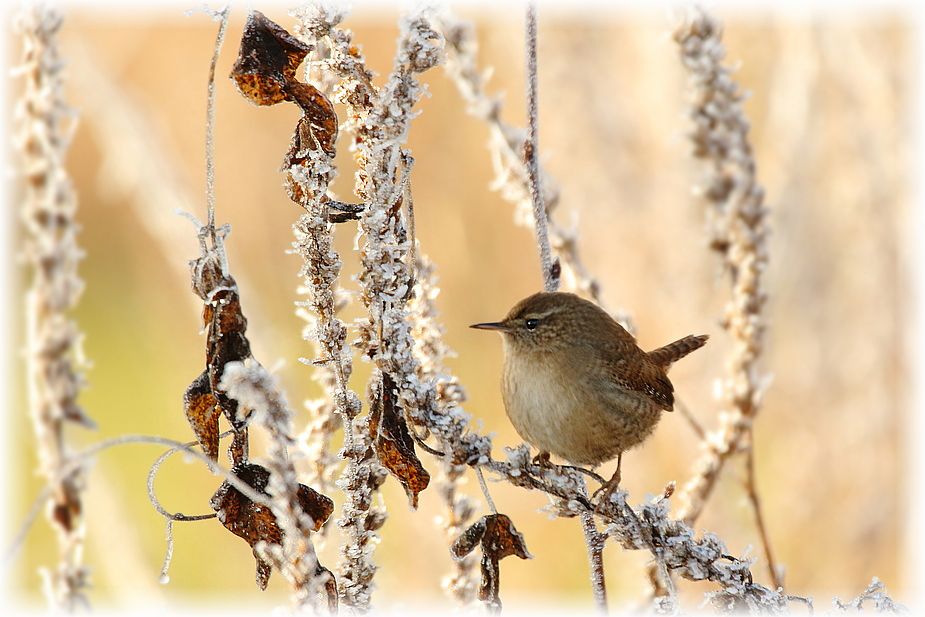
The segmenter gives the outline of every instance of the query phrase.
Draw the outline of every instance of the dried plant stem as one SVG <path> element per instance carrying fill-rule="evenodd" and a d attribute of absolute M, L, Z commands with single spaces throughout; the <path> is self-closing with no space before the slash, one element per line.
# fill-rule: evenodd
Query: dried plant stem
<path fill-rule="evenodd" d="M 346 343 L 347 329 L 336 315 L 336 284 L 340 274 L 341 260 L 333 245 L 333 226 L 328 221 L 327 189 L 335 173 L 333 156 L 318 146 L 308 151 L 304 163 L 292 166 L 288 171 L 289 180 L 300 187 L 304 212 L 294 226 L 296 240 L 293 246 L 304 261 L 299 275 L 303 278 L 302 292 L 309 298 L 298 305 L 314 317 L 315 328 L 306 328 L 305 339 L 316 341 L 322 353 L 321 362 L 326 363 L 333 377 L 333 402 L 342 424 L 344 437 L 341 455 L 346 461 L 337 484 L 343 491 L 346 499 L 338 525 L 345 534 L 338 570 L 339 593 L 345 605 L 362 612 L 369 611 L 372 581 L 377 569 L 371 555 L 378 540 L 376 531 L 385 522 L 385 511 L 372 505 L 375 492 L 384 480 L 384 472 L 376 461 L 367 430 L 367 416 L 359 416 L 362 405 L 358 395 L 346 386 L 352 369 L 352 357 Z M 339 15 L 320 12 L 310 25 L 308 14 L 300 14 L 296 32 L 306 39 L 330 37 L 330 62 L 339 54 L 349 56 L 350 39 L 336 39 L 342 32 L 334 27 L 340 19 Z M 318 7 L 308 7 L 307 11 L 322 10 Z"/>
<path fill-rule="evenodd" d="M 336 315 L 335 287 L 342 263 L 333 243 L 333 229 L 327 218 L 327 205 L 314 195 L 323 196 L 328 183 L 333 176 L 333 159 L 318 148 L 306 161 L 306 169 L 293 166 L 288 172 L 292 181 L 300 184 L 305 200 L 302 206 L 306 210 L 293 227 L 296 239 L 292 247 L 304 259 L 300 272 L 303 282 L 300 292 L 308 297 L 297 304 L 300 316 L 309 317 L 310 326 L 305 329 L 302 337 L 316 343 L 321 353 L 321 362 L 327 366 L 333 381 L 332 387 L 333 408 L 339 416 L 344 435 L 342 455 L 346 462 L 338 482 L 347 497 L 338 523 L 348 538 L 341 548 L 339 590 L 346 605 L 363 610 L 369 604 L 369 585 L 375 572 L 370 549 L 376 542 L 375 528 L 368 523 L 374 487 L 381 482 L 381 473 L 369 463 L 372 455 L 368 437 L 358 417 L 361 409 L 360 399 L 347 385 L 352 368 L 352 358 L 346 343 L 346 327 Z M 373 512 L 373 516 L 384 521 L 384 514 Z"/>
<path fill-rule="evenodd" d="M 298 31 L 309 38 L 326 40 L 329 57 L 323 61 L 341 80 L 337 95 L 348 107 L 347 130 L 357 133 L 354 147 L 359 169 L 355 191 L 365 206 L 359 221 L 364 240 L 361 252 L 362 270 L 358 278 L 362 289 L 362 299 L 368 311 L 368 318 L 361 328 L 360 345 L 366 355 L 399 386 L 402 393 L 416 382 L 413 365 L 407 373 L 391 364 L 393 346 L 411 352 L 414 343 L 406 329 L 406 302 L 413 286 L 411 266 L 405 259 L 410 244 L 400 205 L 406 190 L 412 159 L 401 147 L 415 113 L 411 109 L 423 91 L 413 75 L 431 67 L 438 57 L 427 22 L 419 17 L 403 20 L 394 70 L 382 88 L 374 87 L 362 56 L 353 44 L 349 33 L 336 27 L 343 16 L 315 8 L 302 14 Z M 365 518 L 372 493 L 381 484 L 382 470 L 369 446 L 368 415 L 354 417 L 352 428 L 345 423 L 345 436 L 350 435 L 361 445 L 353 454 L 364 457 L 356 472 L 369 474 L 370 481 L 362 483 L 367 500 L 354 509 L 357 516 Z M 347 552 L 364 560 L 351 568 L 363 574 L 344 587 L 345 603 L 361 610 L 368 610 L 375 567 L 371 559 L 373 543 L 365 542 L 361 550 Z M 372 530 L 365 525 L 358 540 L 372 536 Z M 384 510 L 374 514 L 380 526 L 384 520 Z M 379 389 L 371 383 L 370 396 L 375 398 Z"/>
<path fill-rule="evenodd" d="M 732 285 L 731 298 L 724 311 L 723 324 L 734 341 L 723 383 L 724 410 L 721 415 L 721 429 L 704 441 L 705 451 L 697 465 L 695 474 L 683 488 L 681 518 L 691 525 L 702 511 L 727 460 L 736 452 L 745 451 L 747 458 L 747 487 L 766 555 L 770 561 L 772 552 L 761 514 L 754 476 L 754 466 L 750 446 L 754 419 L 760 408 L 765 379 L 758 370 L 766 319 L 762 311 L 766 298 L 761 277 L 767 265 L 767 229 L 763 190 L 757 181 L 755 163 L 748 137 L 748 124 L 741 107 L 742 94 L 722 63 L 725 53 L 721 38 L 721 26 L 714 18 L 699 10 L 674 33 L 684 67 L 688 70 L 693 93 L 693 102 L 690 114 L 695 126 L 691 137 L 695 147 L 695 156 L 705 161 L 706 173 L 702 193 L 706 202 L 711 247 L 721 258 Z M 780 582 L 774 562 L 770 562 L 771 577 L 777 586 Z"/>
<path fill-rule="evenodd" d="M 446 60 L 443 66 L 468 106 L 469 113 L 485 122 L 490 130 L 489 146 L 496 175 L 494 185 L 506 200 L 517 206 L 515 220 L 518 224 L 529 227 L 535 225 L 532 213 L 533 198 L 528 160 L 523 154 L 530 135 L 506 122 L 501 118 L 502 104 L 498 97 L 490 95 L 486 89 L 487 76 L 477 64 L 477 41 L 471 24 L 459 21 L 447 13 L 440 17 L 440 29 L 446 41 Z M 560 193 L 554 181 L 537 161 L 536 166 L 537 184 L 546 215 L 547 233 L 551 249 L 571 285 L 598 304 L 604 306 L 599 283 L 590 273 L 581 258 L 576 232 L 557 223 L 552 215 L 560 202 Z M 621 311 L 614 316 L 632 332 L 634 329 L 629 315 Z M 551 275 L 553 270 L 544 268 L 544 272 Z M 538 158 L 538 147 L 533 154 Z"/>
<path fill-rule="evenodd" d="M 311 538 L 315 523 L 301 506 L 298 498 L 299 484 L 296 471 L 288 450 L 293 443 L 291 412 L 284 396 L 273 379 L 259 363 L 249 359 L 244 362 L 228 362 L 222 377 L 222 388 L 246 410 L 254 410 L 252 422 L 264 426 L 271 437 L 266 466 L 271 471 L 267 491 L 271 497 L 270 506 L 282 533 L 282 545 L 267 545 L 264 550 L 265 554 L 292 586 L 294 609 L 298 611 L 310 610 L 317 611 L 320 592 L 331 582 L 330 574 L 320 568 Z"/>
<path fill-rule="evenodd" d="M 554 267 L 549 243 L 547 216 L 541 184 L 538 157 L 539 148 L 538 133 L 538 81 L 537 58 L 537 25 L 536 4 L 532 0 L 527 4 L 526 17 L 527 113 L 528 119 L 528 131 L 524 146 L 524 156 L 527 166 L 535 232 L 539 251 L 545 292 L 553 292 L 558 290 L 560 273 L 558 262 Z"/>
<path fill-rule="evenodd" d="M 604 614 L 608 613 L 605 575 L 603 559 L 603 551 L 605 544 L 606 536 L 598 531 L 594 516 L 591 512 L 581 513 L 580 518 L 590 562 L 592 587 L 596 607 L 599 613 Z"/>
<path fill-rule="evenodd" d="M 774 587 L 782 589 L 784 585 L 783 578 L 774 558 L 771 544 L 764 520 L 755 474 L 753 437 L 750 431 L 744 456 L 746 473 L 745 486 L 747 495 L 751 504 L 757 530 L 758 530 L 768 567 L 769 577 Z"/>
<path fill-rule="evenodd" d="M 554 266 L 552 262 L 547 231 L 547 212 L 543 204 L 543 198 L 540 182 L 538 157 L 537 32 L 536 7 L 534 1 L 529 1 L 526 13 L 526 31 L 528 135 L 524 149 L 528 168 L 530 191 L 532 199 L 534 222 L 544 282 L 545 292 L 554 292 L 559 288 L 559 270 L 558 261 Z M 599 533 L 592 513 L 583 513 L 580 517 L 589 558 L 592 590 L 597 610 L 603 614 L 607 613 L 606 585 L 603 558 L 603 552 L 606 536 Z"/>
<path fill-rule="evenodd" d="M 214 144 L 215 104 L 215 72 L 224 39 L 228 21 L 228 14 L 231 8 L 227 6 L 214 14 L 213 17 L 218 19 L 220 23 L 216 38 L 213 55 L 210 63 L 207 92 L 206 135 L 205 143 L 206 157 L 206 192 L 208 216 L 207 226 L 210 231 L 213 244 L 215 243 L 215 191 L 214 187 L 215 177 Z"/>
<path fill-rule="evenodd" d="M 88 584 L 88 570 L 83 566 L 84 527 L 82 493 L 85 484 L 81 467 L 70 465 L 73 456 L 65 440 L 68 425 L 94 426 L 76 401 L 84 383 L 79 367 L 83 361 L 80 346 L 82 333 L 68 315 L 77 303 L 84 286 L 76 271 L 82 253 L 77 244 L 76 197 L 63 164 L 73 128 L 73 113 L 63 100 L 63 66 L 58 53 L 56 36 L 63 20 L 59 13 L 45 5 L 27 5 L 18 16 L 18 26 L 23 38 L 23 59 L 19 71 L 26 83 L 16 109 L 17 123 L 16 141 L 21 152 L 26 183 L 21 215 L 25 229 L 25 253 L 34 275 L 26 300 L 26 345 L 29 407 L 38 448 L 39 468 L 51 491 L 46 517 L 57 535 L 58 561 L 54 568 L 42 571 L 46 596 L 53 609 L 69 612 L 89 605 L 84 592 Z"/>
<path fill-rule="evenodd" d="M 439 292 L 434 265 L 417 247 L 418 242 L 415 235 L 413 206 L 407 190 L 405 200 L 409 215 L 409 232 L 412 238 L 413 268 L 415 284 L 412 297 L 408 304 L 414 340 L 414 354 L 419 363 L 418 376 L 423 383 L 435 382 L 439 405 L 445 414 L 448 408 L 463 404 L 466 399 L 465 391 L 445 365 L 445 359 L 453 353 L 443 339 L 444 330 L 439 322 L 436 299 Z M 439 492 L 444 501 L 445 512 L 441 520 L 450 548 L 470 523 L 475 511 L 475 502 L 460 490 L 467 468 L 444 458 L 442 462 L 442 473 L 439 479 Z M 444 578 L 443 585 L 449 595 L 461 605 L 466 606 L 475 600 L 478 586 L 477 557 L 473 552 L 461 557 L 452 555 L 453 571 Z"/>

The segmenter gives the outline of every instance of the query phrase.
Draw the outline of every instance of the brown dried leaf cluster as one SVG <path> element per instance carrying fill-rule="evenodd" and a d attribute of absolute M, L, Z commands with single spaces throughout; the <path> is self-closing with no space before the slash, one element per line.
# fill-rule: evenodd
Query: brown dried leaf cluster
<path fill-rule="evenodd" d="M 282 545 L 283 534 L 269 506 L 264 504 L 255 503 L 225 480 L 210 500 L 210 504 L 225 528 L 246 541 L 252 548 L 257 565 L 256 574 L 256 581 L 259 588 L 265 591 L 271 572 L 271 564 L 261 556 L 258 550 L 258 543 Z M 299 484 L 297 498 L 302 510 L 311 518 L 314 525 L 313 531 L 318 531 L 333 512 L 334 505 L 332 500 L 307 486 Z M 269 498 L 267 487 L 270 477 L 270 472 L 262 466 L 251 463 L 245 463 L 232 468 L 232 473 L 260 494 Z M 319 563 L 317 573 L 328 572 Z"/>
<path fill-rule="evenodd" d="M 243 96 L 257 105 L 272 105 L 284 101 L 295 102 L 302 110 L 303 114 L 296 126 L 283 169 L 304 163 L 310 151 L 320 148 L 330 156 L 334 156 L 338 127 L 337 116 L 331 103 L 326 96 L 311 84 L 301 82 L 296 79 L 296 71 L 312 48 L 289 34 L 286 30 L 257 11 L 251 11 L 245 26 L 238 58 L 232 70 L 231 77 Z M 291 181 L 288 185 L 293 202 L 302 203 L 305 197 L 301 192 L 301 183 Z"/>
<path fill-rule="evenodd" d="M 503 514 L 492 514 L 484 516 L 464 531 L 452 546 L 451 551 L 456 559 L 462 559 L 479 546 L 482 553 L 481 568 L 482 576 L 479 591 L 479 599 L 486 603 L 492 610 L 499 611 L 502 606 L 499 595 L 500 589 L 500 559 L 514 555 L 522 559 L 532 558 L 526 546 L 523 536 L 517 531 L 509 517 Z"/>
<path fill-rule="evenodd" d="M 246 418 L 239 417 L 237 402 L 228 396 L 219 385 L 226 363 L 240 361 L 251 357 L 250 345 L 245 333 L 248 322 L 242 312 L 237 286 L 233 278 L 223 271 L 222 260 L 213 253 L 207 253 L 191 263 L 193 290 L 204 300 L 203 319 L 207 334 L 206 366 L 203 372 L 193 381 L 184 394 L 184 407 L 187 418 L 202 449 L 213 460 L 217 460 L 219 449 L 219 416 L 223 414 L 235 430 L 237 447 L 231 451 L 232 463 L 236 465 L 246 461 Z"/>
<path fill-rule="evenodd" d="M 347 538 L 342 547 L 339 574 L 340 589 L 344 603 L 362 610 L 368 607 L 371 584 L 376 568 L 370 557 L 376 542 L 375 532 L 385 522 L 385 512 L 373 504 L 375 493 L 385 480 L 386 472 L 378 465 L 365 417 L 359 417 L 361 401 L 347 386 L 351 370 L 351 360 L 346 345 L 346 327 L 335 314 L 335 291 L 340 269 L 340 259 L 333 245 L 331 223 L 357 218 L 364 207 L 334 201 L 327 196 L 328 185 L 335 175 L 334 152 L 338 123 L 334 110 L 327 98 L 313 86 L 296 81 L 294 72 L 311 47 L 297 42 L 283 29 L 258 13 L 252 13 L 245 30 L 241 53 L 232 75 L 245 97 L 255 96 L 268 104 L 290 99 L 301 107 L 303 114 L 296 127 L 283 165 L 289 197 L 305 211 L 294 226 L 296 241 L 293 246 L 304 259 L 300 274 L 307 300 L 299 303 L 300 311 L 311 323 L 305 338 L 316 341 L 320 357 L 317 362 L 329 368 L 329 393 L 344 430 L 344 445 L 340 457 L 346 461 L 339 484 L 345 494 L 344 514 L 338 523 Z M 329 436 L 319 435 L 317 440 L 322 447 L 331 440 Z M 336 425 L 325 421 L 320 428 L 327 430 Z M 254 49 L 263 46 L 268 50 Z"/>

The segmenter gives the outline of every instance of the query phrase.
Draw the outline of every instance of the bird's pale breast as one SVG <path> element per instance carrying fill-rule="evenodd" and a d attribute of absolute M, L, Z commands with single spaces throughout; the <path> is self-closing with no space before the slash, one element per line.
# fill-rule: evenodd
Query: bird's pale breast
<path fill-rule="evenodd" d="M 557 362 L 555 353 L 506 353 L 502 389 L 506 411 L 517 432 L 532 445 L 576 464 L 597 465 L 640 443 L 652 432 L 662 413 L 661 409 L 644 395 L 623 388 L 611 380 L 596 378 L 599 372 L 584 370 L 577 364 L 563 366 Z"/>

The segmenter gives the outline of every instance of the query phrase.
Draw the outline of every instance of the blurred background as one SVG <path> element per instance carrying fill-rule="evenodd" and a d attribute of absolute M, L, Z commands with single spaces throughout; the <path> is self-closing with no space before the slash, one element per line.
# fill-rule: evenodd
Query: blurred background
<path fill-rule="evenodd" d="M 724 21 L 728 59 L 742 88 L 752 94 L 744 106 L 770 213 L 769 328 L 763 366 L 773 377 L 756 429 L 757 473 L 770 535 L 790 593 L 815 596 L 819 606 L 854 596 L 878 575 L 899 601 L 913 592 L 906 563 L 909 454 L 904 427 L 910 415 L 911 164 L 916 66 L 913 23 L 898 8 L 808 14 L 725 11 L 713 12 Z M 71 8 L 60 35 L 70 101 L 81 117 L 68 162 L 79 198 L 85 292 L 76 315 L 92 365 L 81 401 L 100 429 L 72 432 L 77 445 L 132 432 L 191 440 L 181 403 L 182 392 L 204 365 L 199 302 L 190 289 L 186 262 L 198 254 L 194 228 L 173 211 L 179 207 L 205 217 L 204 140 L 206 81 L 216 25 L 202 13 L 185 16 L 183 9 Z M 643 9 L 566 11 L 549 6 L 540 17 L 540 139 L 543 161 L 563 192 L 557 220 L 578 227 L 582 256 L 601 284 L 606 305 L 632 313 L 644 349 L 693 333 L 710 333 L 710 345 L 672 370 L 676 391 L 705 426 L 716 427 L 715 380 L 722 374 L 729 341 L 717 322 L 729 288 L 706 244 L 703 208 L 691 192 L 699 171 L 689 152 L 684 75 L 670 34 L 677 16 Z M 450 364 L 470 394 L 466 408 L 499 447 L 520 443 L 503 412 L 499 390 L 501 340 L 467 325 L 500 318 L 516 300 L 542 287 L 532 232 L 513 224 L 513 207 L 492 190 L 487 126 L 470 116 L 453 83 L 439 67 L 422 75 L 430 90 L 411 129 L 418 238 L 438 268 L 446 340 L 459 354 Z M 217 219 L 233 225 L 227 251 L 239 284 L 254 354 L 265 366 L 275 366 L 303 428 L 309 416 L 298 402 L 319 395 L 310 370 L 296 359 L 312 353 L 293 310 L 299 260 L 287 254 L 298 209 L 286 198 L 279 169 L 298 113 L 294 105 L 254 108 L 225 80 L 236 54 L 246 10 L 236 8 L 218 68 L 216 155 Z M 193 605 L 275 606 L 285 603 L 286 584 L 277 573 L 263 595 L 253 584 L 254 564 L 249 548 L 214 521 L 175 525 L 176 547 L 168 586 L 157 583 L 165 546 L 163 522 L 147 502 L 144 477 L 161 449 L 139 444 L 103 453 L 89 475 L 86 561 L 92 569 L 94 605 L 106 608 L 174 608 Z M 591 606 L 586 553 L 577 521 L 547 518 L 543 495 L 494 483 L 493 498 L 522 531 L 535 560 L 502 562 L 502 600 L 514 610 L 536 605 Z M 442 530 L 432 522 L 443 510 L 435 489 L 422 492 L 419 512 L 410 512 L 402 489 L 390 478 L 383 493 L 390 514 L 377 549 L 376 606 L 418 607 L 443 601 L 439 579 L 452 568 Z M 11 462 L 3 481 L 11 537 L 41 487 L 25 404 L 21 296 L 29 279 L 17 272 L 9 297 L 16 339 L 7 417 Z M 522 11 L 499 5 L 457 9 L 477 26 L 481 66 L 494 69 L 489 89 L 505 96 L 504 119 L 524 125 Z M 671 414 L 646 444 L 624 458 L 623 483 L 635 501 L 660 492 L 668 481 L 686 482 L 698 453 L 698 439 L 679 414 Z M 741 461 L 731 463 L 697 527 L 719 533 L 732 553 L 756 556 L 755 577 L 767 583 L 766 568 L 744 491 Z M 359 4 L 346 21 L 380 80 L 392 66 L 399 11 Z M 157 489 L 167 509 L 203 513 L 219 481 L 198 465 L 174 457 L 158 477 Z M 8 577 L 16 596 L 41 603 L 39 567 L 55 560 L 55 539 L 42 519 L 32 530 Z M 634 606 L 646 595 L 645 556 L 609 544 L 605 553 L 612 606 Z M 336 228 L 345 288 L 356 289 L 355 222 Z M 353 163 L 342 138 L 335 192 L 352 197 Z M 284 6 L 260 7 L 287 29 L 294 25 Z M 352 387 L 362 393 L 369 367 L 358 361 Z M 336 563 L 336 535 L 321 550 L 324 564 Z M 692 602 L 711 585 L 685 584 Z M 10 36 L 9 58 L 19 58 L 18 36 Z M 465 487 L 485 510 L 473 477 Z"/>

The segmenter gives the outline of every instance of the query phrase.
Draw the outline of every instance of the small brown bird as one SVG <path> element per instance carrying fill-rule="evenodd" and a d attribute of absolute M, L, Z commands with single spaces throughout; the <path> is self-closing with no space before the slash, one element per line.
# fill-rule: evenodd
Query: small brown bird
<path fill-rule="evenodd" d="M 520 436 L 541 451 L 541 456 L 552 453 L 574 464 L 596 466 L 639 444 L 651 434 L 663 411 L 672 411 L 674 401 L 673 387 L 666 374 L 671 364 L 704 345 L 708 336 L 689 336 L 649 352 L 640 349 L 631 335 L 606 312 L 595 304 L 570 293 L 536 293 L 520 301 L 501 322 L 473 324 L 472 328 L 502 332 L 505 353 L 502 394 L 507 414 Z M 619 483 L 619 463 L 612 482 Z"/>

